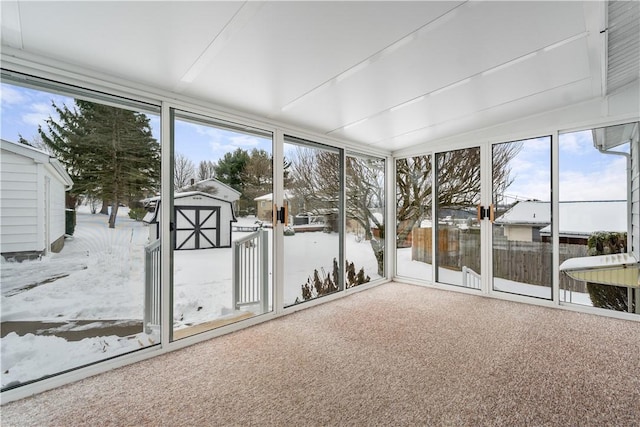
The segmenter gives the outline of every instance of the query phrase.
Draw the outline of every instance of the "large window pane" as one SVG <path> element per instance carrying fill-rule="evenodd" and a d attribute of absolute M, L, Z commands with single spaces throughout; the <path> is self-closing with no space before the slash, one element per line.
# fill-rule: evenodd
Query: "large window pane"
<path fill-rule="evenodd" d="M 544 137 L 528 140 L 496 144 L 492 146 L 493 178 L 493 202 L 495 210 L 495 221 L 493 225 L 493 290 L 548 299 L 552 297 L 552 278 L 551 203 L 551 137 Z"/>
<path fill-rule="evenodd" d="M 396 275 L 405 277 L 432 281 L 432 270 L 431 266 L 433 257 L 431 240 L 432 232 L 432 222 L 431 218 L 432 206 L 432 190 L 431 155 L 423 155 L 396 160 L 396 218 L 397 224 L 396 247 Z"/>
<path fill-rule="evenodd" d="M 287 137 L 284 146 L 285 163 L 284 189 L 289 217 L 284 233 L 284 306 L 289 306 L 336 292 L 345 288 L 342 277 L 341 228 L 343 207 L 341 201 L 342 188 L 340 151 L 331 147 L 318 145 Z"/>
<path fill-rule="evenodd" d="M 480 249 L 481 245 L 480 223 L 477 219 L 477 206 L 480 201 L 480 147 L 474 147 L 446 152 L 436 154 L 436 182 L 437 196 L 435 232 L 436 245 L 437 281 L 471 288 L 480 289 L 481 259 Z"/>
<path fill-rule="evenodd" d="M 345 245 L 346 261 L 345 265 L 346 271 L 345 278 L 347 287 L 353 287 L 385 276 L 384 266 L 385 256 L 385 167 L 384 159 L 372 158 L 354 155 L 346 155 L 346 238 Z"/>
<path fill-rule="evenodd" d="M 172 213 L 175 226 L 173 238 L 173 338 L 178 339 L 252 317 L 272 310 L 272 254 L 271 201 L 273 189 L 272 138 L 270 133 L 256 129 L 183 113 L 177 111 L 174 123 L 174 192 Z"/>
<path fill-rule="evenodd" d="M 159 248 L 149 246 L 147 226 L 142 222 L 145 212 L 141 200 L 158 193 L 160 182 L 159 109 L 145 104 L 135 105 L 113 98 L 106 104 L 94 102 L 90 91 L 75 99 L 32 87 L 28 88 L 2 82 L 2 166 L 0 189 L 1 275 L 2 389 L 12 387 L 159 343 L 159 280 L 152 280 L 159 268 Z M 62 85 L 56 93 L 65 93 Z"/>
<path fill-rule="evenodd" d="M 640 312 L 640 301 L 637 282 L 639 189 L 638 154 L 638 123 L 627 124 L 578 132 L 560 134 L 559 183 L 559 228 L 561 273 L 560 290 L 561 301 L 619 311 Z M 635 258 L 625 266 L 621 265 L 622 256 L 609 259 L 606 266 L 598 268 L 603 255 L 634 253 Z M 582 258 L 579 263 L 581 267 L 576 269 L 577 258 Z M 607 275 L 596 275 L 597 270 Z"/>

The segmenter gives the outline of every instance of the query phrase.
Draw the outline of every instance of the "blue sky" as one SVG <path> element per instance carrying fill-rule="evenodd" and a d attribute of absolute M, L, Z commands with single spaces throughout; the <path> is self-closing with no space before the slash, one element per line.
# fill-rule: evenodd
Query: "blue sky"
<path fill-rule="evenodd" d="M 73 105 L 73 99 L 51 93 L 16 86 L 3 83 L 0 87 L 1 93 L 1 126 L 0 131 L 2 139 L 17 142 L 19 133 L 30 142 L 39 140 L 37 129 L 40 124 L 46 129 L 45 120 L 50 116 L 57 120 L 58 116 L 51 105 L 52 101 L 59 105 L 66 104 L 70 109 Z M 227 152 L 240 148 L 249 151 L 254 148 L 263 149 L 268 152 L 272 152 L 271 141 L 267 139 L 229 131 L 203 125 L 199 125 L 189 122 L 177 120 L 175 132 L 176 138 L 176 152 L 183 154 L 193 161 L 196 167 L 200 161 L 205 160 L 216 161 Z M 160 121 L 158 115 L 147 114 L 155 138 L 159 140 L 160 134 Z"/>
<path fill-rule="evenodd" d="M 560 200 L 626 200 L 626 165 L 624 157 L 600 154 L 593 146 L 590 131 L 563 134 L 560 138 Z M 50 115 L 57 119 L 51 103 L 73 105 L 73 99 L 50 93 L 2 83 L 1 88 L 1 138 L 17 142 L 19 133 L 29 141 L 38 140 L 37 129 Z M 176 123 L 176 152 L 183 154 L 193 161 L 196 167 L 201 160 L 216 161 L 226 153 L 241 148 L 249 151 L 255 147 L 272 153 L 272 142 L 268 139 L 179 120 Z M 511 162 L 514 181 L 504 194 L 514 197 L 505 201 L 529 199 L 550 200 L 550 147 L 548 137 L 523 141 L 523 148 Z M 159 116 L 150 116 L 153 135 L 159 139 Z"/>

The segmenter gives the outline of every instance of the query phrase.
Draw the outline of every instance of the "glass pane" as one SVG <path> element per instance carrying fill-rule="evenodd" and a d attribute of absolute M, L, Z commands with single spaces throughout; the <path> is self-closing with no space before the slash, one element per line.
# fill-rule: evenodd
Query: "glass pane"
<path fill-rule="evenodd" d="M 0 197 L 2 266 L 1 271 L 2 388 L 6 389 L 160 343 L 159 326 L 160 284 L 156 274 L 159 268 L 159 245 L 149 245 L 147 228 L 142 220 L 146 213 L 140 200 L 158 193 L 160 182 L 159 114 L 152 106 L 144 112 L 121 108 L 93 102 L 2 83 L 2 140 Z"/>
<path fill-rule="evenodd" d="M 396 160 L 396 212 L 397 230 L 396 243 L 397 247 L 396 258 L 396 274 L 399 276 L 432 281 L 432 222 L 431 218 L 432 208 L 432 192 L 431 155 L 425 155 Z"/>
<path fill-rule="evenodd" d="M 480 225 L 477 219 L 477 206 L 480 201 L 480 147 L 476 147 L 436 154 L 437 181 L 436 231 L 435 235 L 437 251 L 437 278 L 438 282 L 480 289 L 481 259 L 480 251 L 481 241 Z"/>
<path fill-rule="evenodd" d="M 551 228 L 551 137 L 543 137 L 529 140 L 495 144 L 492 148 L 493 176 L 493 203 L 495 211 L 495 221 L 492 226 L 493 236 L 493 290 L 547 299 L 552 299 L 552 251 Z"/>
<path fill-rule="evenodd" d="M 637 246 L 633 248 L 632 242 L 638 242 L 638 184 L 639 180 L 638 163 L 638 123 L 622 125 L 564 134 L 560 134 L 559 183 L 559 210 L 560 268 L 560 301 L 620 311 L 640 312 L 640 296 L 638 290 Z M 618 262 L 623 256 L 607 260 L 607 267 L 598 269 L 598 264 L 603 256 L 614 254 L 626 254 L 634 251 L 634 259 L 625 266 Z M 574 268 L 576 259 L 580 259 L 581 268 Z M 630 230 L 629 223 L 636 225 Z"/>
<path fill-rule="evenodd" d="M 272 139 L 268 133 L 178 112 L 174 121 L 174 187 L 173 210 L 175 229 L 173 245 L 173 339 L 178 339 L 252 317 L 272 310 L 272 258 L 271 199 L 273 178 L 272 157 Z M 160 208 L 156 201 L 155 211 Z"/>
<path fill-rule="evenodd" d="M 347 217 L 345 249 L 346 257 L 345 264 L 346 272 L 345 276 L 347 288 L 359 285 L 385 276 L 384 266 L 385 254 L 385 164 L 384 159 L 379 159 L 346 155 L 346 213 Z"/>
<path fill-rule="evenodd" d="M 340 231 L 342 219 L 340 202 L 342 183 L 339 151 L 328 147 L 313 145 L 287 137 L 284 147 L 285 164 L 284 189 L 287 200 L 289 217 L 284 233 L 284 306 L 289 306 L 329 294 L 344 289 L 341 273 Z"/>

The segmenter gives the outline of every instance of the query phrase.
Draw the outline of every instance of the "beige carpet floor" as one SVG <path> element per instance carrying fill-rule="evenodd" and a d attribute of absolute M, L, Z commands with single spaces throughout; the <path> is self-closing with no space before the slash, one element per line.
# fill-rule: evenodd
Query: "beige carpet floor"
<path fill-rule="evenodd" d="M 1 411 L 3 427 L 28 425 L 47 426 L 117 426 L 352 425 L 467 425 L 640 426 L 640 323 L 539 307 L 402 284 L 391 283 L 155 358 L 128 366 L 3 406 Z"/>

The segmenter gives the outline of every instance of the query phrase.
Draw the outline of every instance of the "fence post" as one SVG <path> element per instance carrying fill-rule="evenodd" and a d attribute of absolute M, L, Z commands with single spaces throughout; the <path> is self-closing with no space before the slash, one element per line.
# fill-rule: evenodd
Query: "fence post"
<path fill-rule="evenodd" d="M 233 242 L 233 270 L 232 277 L 233 285 L 232 294 L 232 298 L 234 310 L 237 310 L 239 307 L 238 300 L 240 289 L 240 259 L 240 246 L 237 242 Z"/>
<path fill-rule="evenodd" d="M 262 296 L 261 294 L 262 304 L 262 314 L 267 313 L 269 303 L 268 299 L 269 295 L 268 264 L 268 259 L 269 253 L 268 246 L 269 244 L 268 233 L 266 229 L 262 229 L 260 236 L 260 242 L 261 260 L 260 264 L 261 286 Z"/>
<path fill-rule="evenodd" d="M 145 261 L 144 265 L 145 271 L 145 279 L 144 302 L 143 329 L 145 333 L 151 333 L 149 326 L 151 314 L 150 315 L 151 307 L 151 290 L 153 279 L 153 272 L 152 253 L 149 249 L 149 246 L 145 246 Z"/>

